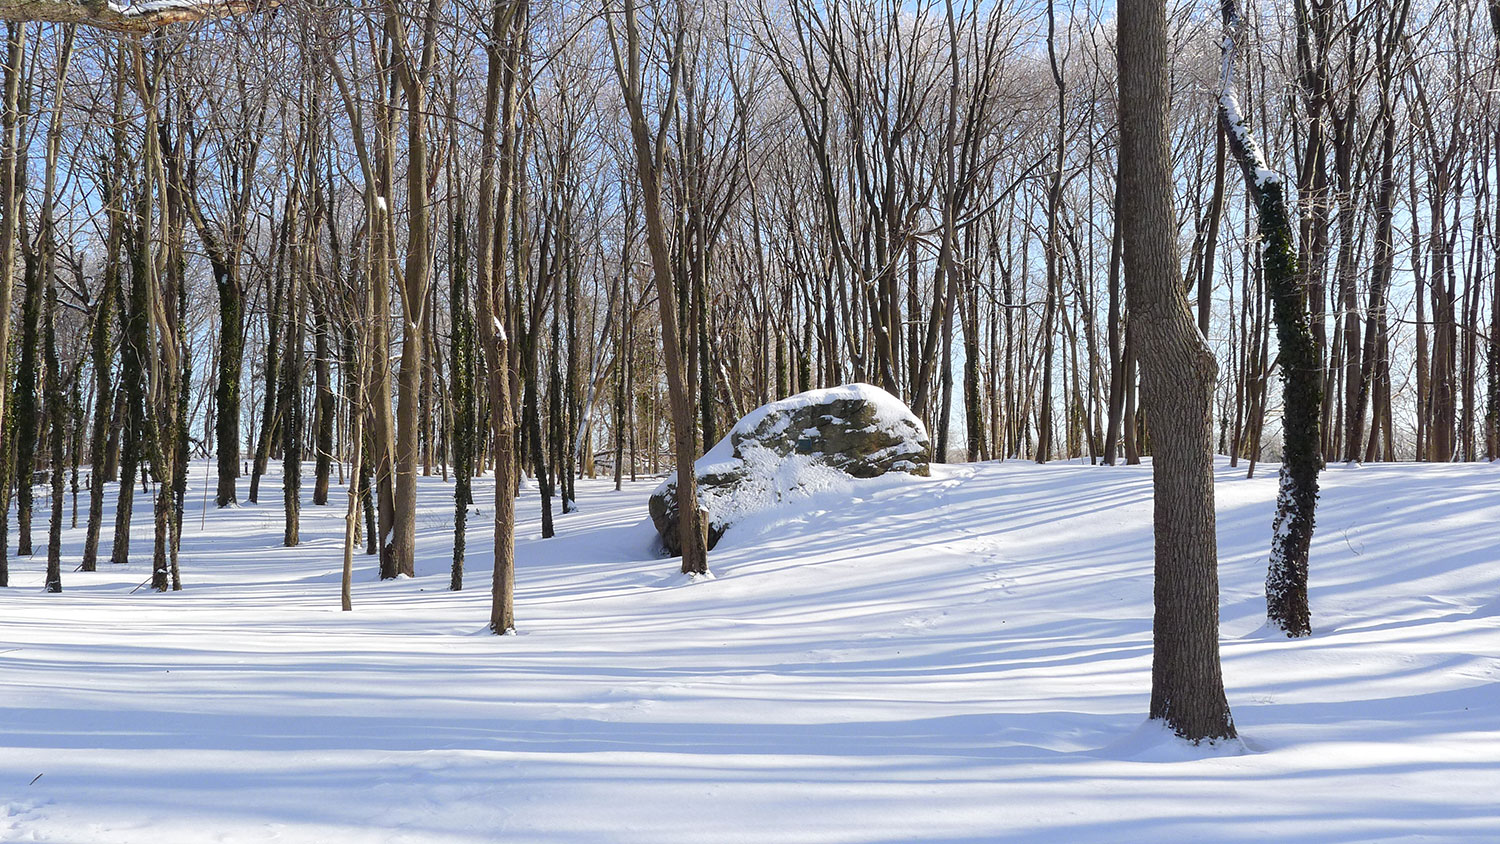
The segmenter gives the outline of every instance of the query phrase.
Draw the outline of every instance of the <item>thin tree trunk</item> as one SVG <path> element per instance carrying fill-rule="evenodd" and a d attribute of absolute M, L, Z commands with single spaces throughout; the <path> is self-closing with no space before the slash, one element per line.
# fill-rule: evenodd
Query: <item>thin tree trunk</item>
<path fill-rule="evenodd" d="M 1273 301 L 1283 388 L 1283 438 L 1284 450 L 1269 570 L 1266 583 L 1268 623 L 1292 637 L 1311 634 L 1307 595 L 1308 557 L 1313 528 L 1321 457 L 1320 439 L 1321 373 L 1316 339 L 1309 324 L 1306 301 L 1298 277 L 1293 232 L 1280 178 L 1267 168 L 1238 106 L 1232 81 L 1235 55 L 1244 26 L 1235 0 L 1223 0 L 1225 33 L 1220 115 L 1230 148 L 1241 167 L 1257 209 L 1264 262 L 1265 283 Z"/>

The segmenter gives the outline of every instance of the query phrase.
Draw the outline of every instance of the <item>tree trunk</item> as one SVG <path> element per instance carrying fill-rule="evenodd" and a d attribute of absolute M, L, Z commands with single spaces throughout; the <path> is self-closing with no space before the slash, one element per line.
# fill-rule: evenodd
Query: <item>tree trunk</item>
<path fill-rule="evenodd" d="M 18 188 L 21 156 L 20 125 L 23 119 L 20 94 L 26 61 L 26 26 L 10 22 L 7 26 L 7 60 L 5 65 L 4 110 L 0 118 L 0 197 L 0 422 L 6 433 L 0 441 L 0 475 L 9 477 L 0 477 L 0 500 L 5 506 L 0 512 L 0 533 L 7 531 L 10 482 L 15 478 L 10 456 L 14 430 L 9 400 L 11 325 L 14 268 L 19 225 L 22 216 Z M 9 586 L 8 543 L 0 534 L 0 587 Z"/>
<path fill-rule="evenodd" d="M 1128 198 L 1131 212 L 1123 217 L 1125 278 L 1142 371 L 1142 398 L 1152 419 L 1155 561 L 1152 691 L 1149 716 L 1193 742 L 1234 739 L 1235 730 L 1223 687 L 1218 646 L 1218 593 L 1211 409 L 1217 367 L 1190 310 L 1179 280 L 1181 271 L 1175 241 L 1172 170 L 1166 122 L 1168 104 L 1166 7 L 1164 0 L 1123 0 L 1119 12 L 1118 65 L 1121 121 L 1121 196 Z"/>
<path fill-rule="evenodd" d="M 1299 283 L 1293 232 L 1280 178 L 1267 169 L 1235 99 L 1232 74 L 1234 59 L 1243 25 L 1234 0 L 1223 0 L 1225 35 L 1220 115 L 1231 150 L 1243 171 L 1258 214 L 1266 287 L 1272 299 L 1278 338 L 1284 409 L 1283 434 L 1284 449 L 1270 563 L 1266 584 L 1268 622 L 1293 638 L 1311 633 L 1307 597 L 1308 553 L 1313 530 L 1321 456 L 1320 438 L 1321 368 L 1315 336 L 1310 327 L 1304 291 Z"/>
<path fill-rule="evenodd" d="M 644 111 L 641 76 L 642 47 L 637 19 L 635 0 L 626 0 L 624 11 L 626 44 L 614 40 L 616 67 L 629 117 L 637 177 L 641 184 L 647 236 L 660 315 L 663 352 L 671 410 L 682 555 L 681 571 L 686 574 L 704 574 L 708 572 L 706 527 L 701 516 L 696 487 L 693 392 L 685 371 L 677 312 L 678 296 L 669 249 L 671 235 L 663 218 L 659 178 L 663 171 L 664 138 L 669 128 L 677 86 L 662 109 L 654 132 L 648 125 Z M 680 1 L 677 10 L 677 33 L 669 62 L 669 74 L 675 79 L 681 75 L 686 10 Z M 605 16 L 614 36 L 613 18 Z"/>
<path fill-rule="evenodd" d="M 74 39 L 74 27 L 66 26 L 57 59 L 57 80 L 47 136 L 43 204 L 40 229 L 40 269 L 44 286 L 43 343 L 45 374 L 45 391 L 50 452 L 49 475 L 51 490 L 49 536 L 45 591 L 62 592 L 60 569 L 64 484 L 64 446 L 66 439 L 65 401 L 57 342 L 57 293 L 54 279 L 55 249 L 54 198 L 56 194 L 57 168 L 62 129 L 61 97 L 66 85 Z"/>
<path fill-rule="evenodd" d="M 21 310 L 22 329 L 20 341 L 20 357 L 16 378 L 15 421 L 16 441 L 16 465 L 15 472 L 17 515 L 17 555 L 23 557 L 32 555 L 33 481 L 36 448 L 42 433 L 42 413 L 38 398 L 38 362 L 44 282 L 40 256 L 28 248 L 25 257 L 25 294 Z"/>

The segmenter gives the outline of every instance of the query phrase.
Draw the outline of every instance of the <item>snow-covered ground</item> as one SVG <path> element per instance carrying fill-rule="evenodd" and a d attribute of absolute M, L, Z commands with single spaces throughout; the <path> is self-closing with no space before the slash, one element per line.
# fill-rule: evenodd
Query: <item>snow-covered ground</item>
<path fill-rule="evenodd" d="M 935 467 L 931 479 L 900 477 L 827 491 L 731 530 L 710 560 L 716 579 L 688 582 L 653 554 L 644 480 L 617 494 L 604 481 L 579 483 L 582 511 L 559 519 L 559 537 L 540 541 L 535 492 L 521 500 L 517 637 L 487 636 L 489 481 L 479 481 L 466 591 L 448 592 L 452 487 L 424 478 L 418 578 L 377 583 L 373 559 L 358 556 L 353 613 L 338 612 L 342 496 L 326 509 L 306 505 L 301 548 L 282 549 L 279 480 L 269 477 L 263 504 L 201 514 L 205 465 L 196 464 L 185 522 L 181 594 L 129 593 L 149 575 L 149 512 L 138 512 L 134 563 L 91 574 L 65 572 L 63 595 L 42 594 L 46 507 L 38 504 L 38 557 L 13 561 L 13 587 L 0 592 L 0 841 L 101 842 L 757 842 L 1498 841 L 1500 825 L 1500 465 L 1333 468 L 1326 473 L 1313 559 L 1314 637 L 1294 642 L 1265 636 L 1261 590 L 1274 490 L 1274 466 L 1253 481 L 1221 464 L 1219 486 L 1225 684 L 1246 746 L 1237 752 L 1188 748 L 1144 726 L 1150 663 L 1149 469 L 1015 463 Z M 67 532 L 65 555 L 76 566 L 82 528 Z"/>

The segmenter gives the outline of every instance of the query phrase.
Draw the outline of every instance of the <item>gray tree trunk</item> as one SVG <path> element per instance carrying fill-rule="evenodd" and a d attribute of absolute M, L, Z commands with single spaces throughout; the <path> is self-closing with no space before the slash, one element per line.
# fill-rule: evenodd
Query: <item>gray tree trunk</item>
<path fill-rule="evenodd" d="M 1152 426 L 1155 554 L 1155 598 L 1153 674 L 1150 717 L 1160 720 L 1181 737 L 1195 741 L 1234 738 L 1235 730 L 1223 687 L 1218 646 L 1218 593 L 1211 410 L 1217 365 L 1199 330 L 1179 281 L 1181 271 L 1174 235 L 1173 179 L 1166 122 L 1168 95 L 1166 7 L 1164 0 L 1122 0 L 1119 9 L 1118 65 L 1121 121 L 1121 195 L 1133 210 L 1122 218 L 1126 290 L 1142 373 L 1142 398 Z"/>

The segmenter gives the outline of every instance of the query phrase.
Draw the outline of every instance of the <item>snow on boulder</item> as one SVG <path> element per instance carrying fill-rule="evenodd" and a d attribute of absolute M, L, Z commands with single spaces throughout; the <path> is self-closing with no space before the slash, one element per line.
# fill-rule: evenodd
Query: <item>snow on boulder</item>
<path fill-rule="evenodd" d="M 713 548 L 730 525 L 750 514 L 772 507 L 793 495 L 829 488 L 853 478 L 871 478 L 893 472 L 928 475 L 931 443 L 922 421 L 899 399 L 876 386 L 860 383 L 805 392 L 759 407 L 742 418 L 725 437 L 695 463 L 699 504 L 709 515 L 708 547 Z M 674 556 L 681 553 L 675 476 L 661 484 L 649 498 L 649 512 L 668 552 Z"/>

